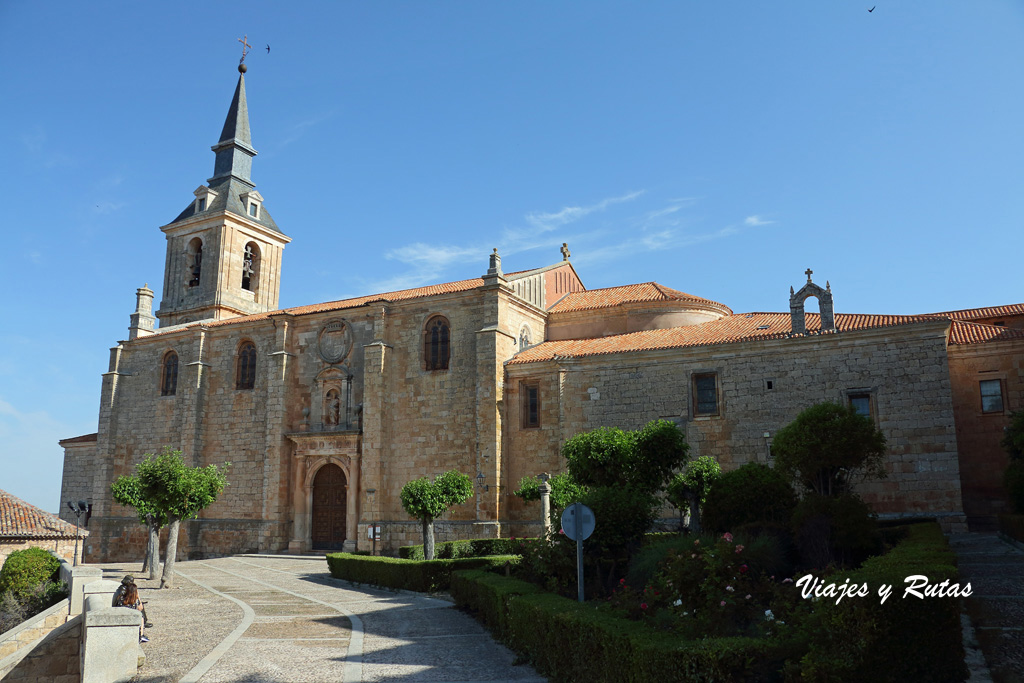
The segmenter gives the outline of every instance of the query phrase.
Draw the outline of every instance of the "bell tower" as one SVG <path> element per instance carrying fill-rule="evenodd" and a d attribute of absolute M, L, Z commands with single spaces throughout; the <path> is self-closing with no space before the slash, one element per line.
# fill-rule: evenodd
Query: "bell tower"
<path fill-rule="evenodd" d="M 166 234 L 167 246 L 162 300 L 156 315 L 162 327 L 203 320 L 217 320 L 277 310 L 283 249 L 290 239 L 280 231 L 264 205 L 264 199 L 251 180 L 252 159 L 257 153 L 251 143 L 244 75 L 247 69 L 243 58 L 238 68 L 240 74 L 219 141 L 211 148 L 215 154 L 214 175 L 193 192 L 194 198 L 174 220 L 159 229 Z"/>

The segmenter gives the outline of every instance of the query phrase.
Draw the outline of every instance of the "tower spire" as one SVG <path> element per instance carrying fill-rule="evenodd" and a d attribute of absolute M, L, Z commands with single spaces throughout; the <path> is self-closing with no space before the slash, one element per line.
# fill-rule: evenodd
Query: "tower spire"
<path fill-rule="evenodd" d="M 218 180 L 233 177 L 253 187 L 251 172 L 252 158 L 258 153 L 252 146 L 247 107 L 244 76 L 246 65 L 242 62 L 238 68 L 240 74 L 219 141 L 212 149 L 216 154 L 214 174 L 208 181 L 212 183 Z"/>

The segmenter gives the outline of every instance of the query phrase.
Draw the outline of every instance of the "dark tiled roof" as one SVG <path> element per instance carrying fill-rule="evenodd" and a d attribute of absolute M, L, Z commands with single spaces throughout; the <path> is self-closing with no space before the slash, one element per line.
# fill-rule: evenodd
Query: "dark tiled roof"
<path fill-rule="evenodd" d="M 564 340 L 544 342 L 519 353 L 509 363 L 514 364 L 546 361 L 559 357 L 582 357 L 616 353 L 705 346 L 760 340 L 787 338 L 792 330 L 790 313 L 751 313 L 734 315 L 697 325 L 644 331 L 590 339 Z M 862 330 L 942 320 L 935 316 L 836 314 L 835 318 L 838 331 Z M 820 316 L 809 312 L 805 317 L 808 333 L 820 332 Z"/>
<path fill-rule="evenodd" d="M 75 525 L 67 522 L 52 514 L 44 511 L 0 489 L 0 538 L 75 538 Z M 85 537 L 89 532 L 82 529 L 79 534 Z"/>
<path fill-rule="evenodd" d="M 59 445 L 63 446 L 65 445 L 81 443 L 96 442 L 98 438 L 98 433 L 89 434 L 65 439 L 59 441 Z"/>
<path fill-rule="evenodd" d="M 210 189 L 218 193 L 206 209 L 203 214 L 215 213 L 219 211 L 226 211 L 259 224 L 275 232 L 283 234 L 278 227 L 267 210 L 265 204 L 261 204 L 258 220 L 248 215 L 240 195 L 255 188 L 233 177 L 219 180 L 215 183 L 211 183 Z M 197 215 L 194 200 L 170 223 L 176 223 Z"/>
<path fill-rule="evenodd" d="M 665 301 L 679 301 L 718 308 L 725 313 L 732 313 L 731 309 L 720 303 L 698 297 L 652 282 L 576 292 L 567 295 L 548 310 L 553 313 L 576 311 L 611 307 L 627 303 L 635 303 Z"/>

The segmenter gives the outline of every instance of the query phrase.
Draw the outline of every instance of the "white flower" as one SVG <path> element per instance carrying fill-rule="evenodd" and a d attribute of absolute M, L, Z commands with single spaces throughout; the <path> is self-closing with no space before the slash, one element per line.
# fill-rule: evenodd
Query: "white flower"
<path fill-rule="evenodd" d="M 771 609 L 766 609 L 764 615 L 765 613 L 765 619 L 769 621 L 773 621 L 775 618 L 773 613 Z"/>
<path fill-rule="evenodd" d="M 682 601 L 681 599 L 677 599 L 673 604 L 675 606 L 680 606 L 682 605 Z"/>
<path fill-rule="evenodd" d="M 734 592 L 734 588 L 731 586 L 726 586 L 726 590 L 730 592 Z"/>

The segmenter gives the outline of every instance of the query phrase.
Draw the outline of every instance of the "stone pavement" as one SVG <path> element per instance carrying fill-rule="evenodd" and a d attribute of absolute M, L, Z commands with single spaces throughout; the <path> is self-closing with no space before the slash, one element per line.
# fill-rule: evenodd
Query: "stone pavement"
<path fill-rule="evenodd" d="M 153 627 L 146 632 L 152 641 L 143 645 L 148 660 L 135 680 L 144 683 L 180 681 L 186 683 L 337 681 L 348 683 L 387 681 L 510 681 L 538 683 L 546 680 L 528 666 L 514 664 L 515 654 L 494 641 L 474 619 L 454 609 L 449 601 L 422 595 L 353 587 L 329 578 L 324 557 L 245 555 L 210 560 L 179 562 L 175 589 L 157 590 L 157 582 L 140 579 L 137 563 L 102 565 L 107 579 L 134 572 Z"/>
<path fill-rule="evenodd" d="M 961 582 L 971 582 L 973 594 L 966 602 L 966 608 L 974 627 L 974 636 L 984 655 L 991 677 L 983 673 L 977 677 L 972 669 L 972 681 L 994 680 L 998 683 L 1024 683 L 1024 550 L 1001 539 L 994 533 L 967 533 L 950 536 L 951 546 L 957 554 Z M 971 643 L 965 638 L 965 648 L 970 652 Z"/>

